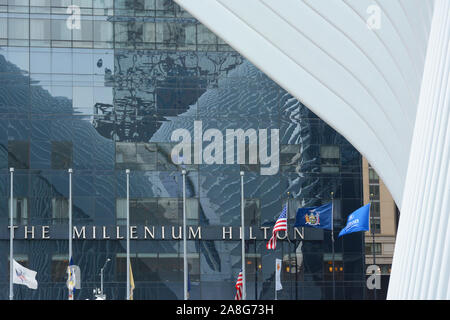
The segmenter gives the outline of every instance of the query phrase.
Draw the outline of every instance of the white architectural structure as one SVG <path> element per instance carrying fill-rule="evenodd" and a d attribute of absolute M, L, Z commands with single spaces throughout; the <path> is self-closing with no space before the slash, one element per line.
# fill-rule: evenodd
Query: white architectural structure
<path fill-rule="evenodd" d="M 387 185 L 401 211 L 401 216 L 388 298 L 422 298 L 427 299 L 450 298 L 450 240 L 447 231 L 450 227 L 449 182 L 449 68 L 450 9 L 448 0 L 282 0 L 174 0 L 179 4 L 349 140 L 369 161 Z"/>
<path fill-rule="evenodd" d="M 401 215 L 394 256 L 392 274 L 387 299 L 450 299 L 450 130 L 449 126 L 450 110 L 450 1 L 445 0 L 436 1 L 423 78 L 415 125 L 401 210 Z"/>

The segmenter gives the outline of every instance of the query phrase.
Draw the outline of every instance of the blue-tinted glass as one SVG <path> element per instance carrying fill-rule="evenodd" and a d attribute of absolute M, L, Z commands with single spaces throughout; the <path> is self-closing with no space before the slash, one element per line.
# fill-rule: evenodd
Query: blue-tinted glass
<path fill-rule="evenodd" d="M 240 227 L 240 171 L 244 170 L 245 221 L 257 231 L 258 227 L 272 227 L 289 195 L 293 212 L 300 206 L 314 206 L 329 201 L 331 191 L 340 203 L 334 226 L 341 228 L 347 216 L 362 204 L 361 156 L 347 141 L 308 109 L 171 0 L 78 0 L 73 2 L 62 0 L 30 0 L 31 12 L 48 15 L 52 4 L 52 19 L 42 15 L 31 17 L 30 21 L 15 16 L 0 18 L 0 42 L 10 44 L 0 48 L 0 170 L 0 217 L 8 218 L 9 166 L 16 166 L 14 189 L 15 195 L 26 197 L 29 211 L 28 223 L 35 226 L 35 240 L 15 240 L 15 252 L 28 255 L 28 266 L 39 272 L 39 289 L 14 288 L 18 299 L 67 299 L 65 266 L 68 252 L 67 232 L 69 185 L 68 167 L 74 169 L 72 182 L 74 223 L 85 226 L 88 239 L 73 241 L 74 260 L 83 271 L 83 288 L 76 293 L 75 299 L 91 299 L 99 271 L 107 258 L 111 259 L 105 273 L 105 292 L 108 299 L 123 299 L 125 295 L 125 240 L 115 240 L 116 225 L 123 225 L 126 194 L 126 169 L 130 169 L 131 222 L 139 228 L 154 226 L 156 235 L 161 237 L 161 224 L 167 225 L 165 240 L 132 240 L 132 263 L 136 284 L 135 299 L 183 299 L 181 242 L 172 239 L 170 224 L 174 224 L 178 233 L 182 212 L 182 170 L 186 169 L 186 192 L 190 222 L 205 229 L 216 226 L 219 233 L 211 240 L 204 230 L 202 240 L 189 241 L 188 251 L 196 256 L 189 256 L 192 299 L 227 299 L 234 296 L 236 279 L 241 266 L 241 244 L 238 239 L 222 240 L 221 226 Z M 331 297 L 331 285 L 324 260 L 332 249 L 328 231 L 307 232 L 305 241 L 279 241 L 277 252 L 268 252 L 265 246 L 272 230 L 267 228 L 267 239 L 247 241 L 246 246 L 248 265 L 248 298 L 273 299 L 274 258 L 283 256 L 282 278 L 284 290 L 278 294 L 280 299 L 318 299 Z M 354 299 L 363 298 L 364 280 L 364 246 L 362 234 L 353 234 L 335 242 L 336 251 L 343 255 L 344 278 L 336 284 L 336 297 Z M 259 153 L 256 164 L 249 164 L 248 143 L 244 146 L 246 153 L 245 164 L 236 164 L 237 142 L 226 129 L 241 129 L 256 133 L 258 150 L 266 151 L 265 141 L 259 140 L 259 133 L 268 130 L 267 154 L 273 154 L 271 129 L 279 129 L 279 148 L 275 175 L 264 175 Z M 171 153 L 178 141 L 172 141 L 172 132 L 183 128 L 193 143 L 196 135 L 214 132 L 214 140 L 224 153 L 211 153 L 212 139 L 200 141 L 201 162 L 195 162 L 193 145 L 189 164 L 174 164 Z M 82 7 L 81 29 L 69 29 L 66 8 L 72 4 Z M 61 228 L 52 240 L 41 240 L 41 225 Z M 9 9 L 28 13 L 28 1 L 10 2 Z M 323 159 L 323 145 L 339 150 L 339 157 Z M 0 260 L 0 275 L 7 274 L 7 258 Z M 215 155 L 218 163 L 208 164 L 205 151 Z M 0 240 L 1 252 L 7 252 L 7 241 Z M 103 226 L 110 228 L 105 233 L 113 239 L 103 239 Z M 337 167 L 337 171 L 324 171 L 324 165 Z M 228 143 L 234 152 L 234 159 L 226 151 Z M 97 240 L 91 240 L 94 226 Z M 6 293 L 0 293 L 0 299 L 7 299 Z"/>

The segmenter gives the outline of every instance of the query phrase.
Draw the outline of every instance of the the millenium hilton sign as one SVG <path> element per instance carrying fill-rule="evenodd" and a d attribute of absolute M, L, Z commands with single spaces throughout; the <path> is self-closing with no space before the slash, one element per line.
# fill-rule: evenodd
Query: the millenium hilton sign
<path fill-rule="evenodd" d="M 67 225 L 20 225 L 13 226 L 14 232 L 14 239 L 23 240 L 59 240 L 68 239 L 68 229 Z M 73 240 L 123 240 L 126 236 L 126 226 L 102 225 L 73 225 Z M 182 227 L 177 225 L 152 226 L 140 225 L 135 226 L 130 226 L 130 240 L 183 240 Z M 237 226 L 187 226 L 187 240 L 241 240 L 241 227 Z M 324 235 L 316 230 L 303 229 L 305 228 L 290 227 L 287 232 L 278 232 L 278 240 L 322 240 Z M 263 227 L 250 226 L 245 228 L 245 236 L 246 240 L 268 240 L 271 236 L 272 227 Z M 9 239 L 10 226 L 4 225 L 0 230 L 0 239 Z"/>

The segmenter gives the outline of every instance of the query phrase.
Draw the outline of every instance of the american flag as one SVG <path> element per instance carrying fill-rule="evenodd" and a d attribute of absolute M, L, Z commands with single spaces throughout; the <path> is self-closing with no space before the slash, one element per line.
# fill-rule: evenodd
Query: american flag
<path fill-rule="evenodd" d="M 277 232 L 285 230 L 286 232 L 287 228 L 287 202 L 275 224 L 272 232 L 272 236 L 266 245 L 267 250 L 268 249 L 273 249 L 273 251 L 276 247 Z"/>
<path fill-rule="evenodd" d="M 242 295 L 243 277 L 242 270 L 241 270 L 238 276 L 238 278 L 235 286 L 236 288 L 236 293 L 235 300 L 240 300 L 242 299 Z"/>

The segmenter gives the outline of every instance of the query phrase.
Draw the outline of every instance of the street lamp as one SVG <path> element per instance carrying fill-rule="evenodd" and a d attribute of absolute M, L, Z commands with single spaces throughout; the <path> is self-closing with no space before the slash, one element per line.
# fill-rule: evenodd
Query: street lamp
<path fill-rule="evenodd" d="M 101 278 L 101 286 L 100 293 L 103 299 L 105 298 L 103 291 L 103 271 L 105 268 L 107 264 L 110 260 L 110 258 L 108 258 L 105 262 L 102 268 L 101 269 L 101 274 L 100 272 Z"/>

